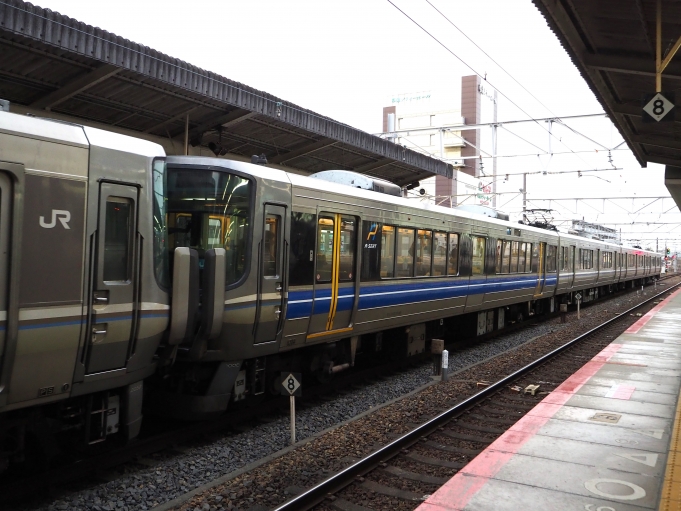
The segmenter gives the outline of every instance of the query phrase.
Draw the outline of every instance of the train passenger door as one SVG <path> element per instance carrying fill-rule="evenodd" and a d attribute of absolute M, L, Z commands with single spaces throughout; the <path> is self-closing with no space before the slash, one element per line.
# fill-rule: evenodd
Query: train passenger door
<path fill-rule="evenodd" d="M 88 374 L 123 368 L 132 351 L 138 316 L 136 300 L 139 273 L 137 221 L 138 187 L 102 182 L 100 186 L 98 225 L 94 240 L 91 263 L 92 272 L 90 281 L 91 285 L 89 302 L 90 306 L 88 326 L 88 350 L 86 368 Z"/>
<path fill-rule="evenodd" d="M 359 223 L 356 217 L 331 213 L 319 213 L 317 229 L 317 250 L 312 314 L 308 331 L 308 339 L 314 339 L 333 333 L 351 330 L 352 314 L 354 309 L 356 276 L 355 268 L 357 231 Z"/>
<path fill-rule="evenodd" d="M 259 245 L 259 279 L 257 300 L 255 344 L 275 340 L 280 330 L 284 317 L 284 300 L 285 296 L 284 267 L 285 240 L 284 236 L 286 216 L 286 207 L 277 205 L 266 204 L 262 239 Z"/>
<path fill-rule="evenodd" d="M 576 246 L 570 246 L 570 262 L 572 273 L 571 272 L 570 283 L 570 288 L 574 287 L 574 283 L 576 271 Z"/>
<path fill-rule="evenodd" d="M 537 267 L 538 277 L 537 284 L 534 295 L 536 297 L 540 296 L 543 294 L 546 278 L 546 266 L 545 262 L 546 250 L 546 242 L 540 242 L 538 249 L 538 263 Z"/>

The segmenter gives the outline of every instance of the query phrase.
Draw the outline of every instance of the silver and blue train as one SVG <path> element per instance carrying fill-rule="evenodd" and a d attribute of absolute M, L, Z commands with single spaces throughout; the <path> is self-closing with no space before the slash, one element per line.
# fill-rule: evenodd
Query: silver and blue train
<path fill-rule="evenodd" d="M 393 185 L 346 172 L 322 173 L 314 178 L 229 159 L 169 156 L 155 143 L 80 125 L 0 112 L 0 468 L 23 461 L 30 440 L 51 453 L 59 443 L 88 445 L 116 439 L 127 440 L 139 435 L 143 411 L 183 419 L 199 419 L 222 414 L 230 407 L 256 402 L 272 391 L 281 371 L 300 371 L 321 379 L 379 357 L 405 357 L 424 352 L 431 338 L 453 332 L 481 335 L 572 301 L 578 291 L 584 302 L 617 288 L 640 285 L 660 275 L 660 255 L 408 200 Z"/>

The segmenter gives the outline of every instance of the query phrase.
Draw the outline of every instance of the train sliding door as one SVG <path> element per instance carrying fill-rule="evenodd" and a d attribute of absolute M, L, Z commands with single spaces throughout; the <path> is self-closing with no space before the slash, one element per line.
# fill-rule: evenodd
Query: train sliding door
<path fill-rule="evenodd" d="M 308 339 L 313 340 L 327 335 L 351 330 L 352 314 L 354 307 L 356 279 L 355 260 L 358 220 L 353 216 L 329 213 L 320 213 L 317 226 L 317 251 L 312 314 L 308 331 Z"/>
<path fill-rule="evenodd" d="M 91 278 L 90 307 L 88 338 L 89 345 L 86 369 L 87 374 L 96 373 L 125 367 L 131 349 L 137 320 L 136 293 L 138 285 L 138 262 L 137 215 L 138 187 L 106 182 L 100 184 L 98 224 L 91 264 L 94 271 Z"/>
<path fill-rule="evenodd" d="M 284 266 L 283 261 L 285 250 L 284 223 L 287 216 L 285 206 L 266 204 L 263 235 L 260 245 L 259 261 L 260 259 L 259 280 L 257 302 L 255 343 L 274 341 L 280 329 L 284 314 Z"/>

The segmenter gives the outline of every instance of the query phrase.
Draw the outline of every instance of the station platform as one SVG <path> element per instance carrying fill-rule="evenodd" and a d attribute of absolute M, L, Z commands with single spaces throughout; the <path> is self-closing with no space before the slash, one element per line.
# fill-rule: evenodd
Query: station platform
<path fill-rule="evenodd" d="M 677 290 L 640 319 L 618 338 L 550 394 L 422 504 L 417 511 L 531 511 L 563 510 L 596 511 L 630 511 L 646 509 L 681 510 L 681 329 L 681 290 Z"/>

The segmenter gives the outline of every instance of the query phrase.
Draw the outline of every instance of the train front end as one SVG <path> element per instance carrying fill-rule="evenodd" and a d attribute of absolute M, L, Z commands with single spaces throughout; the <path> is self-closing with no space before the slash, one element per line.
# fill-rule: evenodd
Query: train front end
<path fill-rule="evenodd" d="M 278 352 L 278 342 L 283 325 L 286 303 L 284 261 L 287 236 L 286 230 L 291 198 L 290 184 L 285 173 L 251 164 L 211 158 L 168 157 L 155 160 L 152 174 L 154 245 L 154 272 L 158 285 L 171 295 L 171 316 L 167 339 L 160 351 L 161 368 L 148 403 L 157 413 L 182 419 L 197 420 L 224 413 L 231 399 L 239 400 L 246 395 L 265 394 L 265 356 Z"/>

